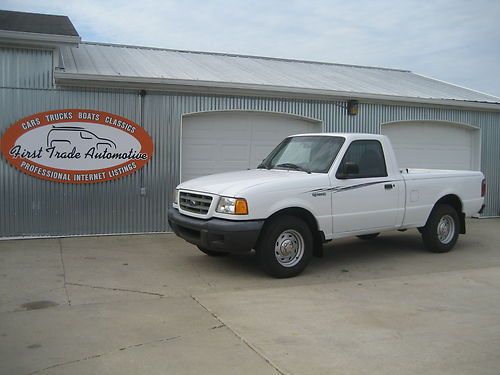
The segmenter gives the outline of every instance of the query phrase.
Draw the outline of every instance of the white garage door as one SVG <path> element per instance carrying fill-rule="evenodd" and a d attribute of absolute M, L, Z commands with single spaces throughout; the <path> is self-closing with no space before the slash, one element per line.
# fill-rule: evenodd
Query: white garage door
<path fill-rule="evenodd" d="M 424 168 L 447 169 L 478 170 L 480 166 L 480 136 L 478 129 L 464 125 L 445 122 L 412 122 L 405 122 L 382 124 L 381 133 L 389 137 L 394 147 L 400 168 Z"/>
<path fill-rule="evenodd" d="M 184 116 L 182 123 L 181 158 L 181 180 L 185 181 L 197 177 L 217 173 L 251 168 L 255 168 L 269 153 L 274 147 L 288 135 L 302 133 L 321 132 L 321 122 L 282 114 L 265 113 L 261 112 L 228 111 L 226 112 L 211 112 Z"/>

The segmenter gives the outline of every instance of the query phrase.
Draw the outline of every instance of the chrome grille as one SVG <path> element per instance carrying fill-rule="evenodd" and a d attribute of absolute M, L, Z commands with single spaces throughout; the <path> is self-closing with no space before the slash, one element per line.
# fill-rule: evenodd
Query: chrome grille
<path fill-rule="evenodd" d="M 199 214 L 207 214 L 210 207 L 212 201 L 212 197 L 210 196 L 200 194 L 185 192 L 181 191 L 179 197 L 179 203 L 181 210 L 182 210 Z"/>

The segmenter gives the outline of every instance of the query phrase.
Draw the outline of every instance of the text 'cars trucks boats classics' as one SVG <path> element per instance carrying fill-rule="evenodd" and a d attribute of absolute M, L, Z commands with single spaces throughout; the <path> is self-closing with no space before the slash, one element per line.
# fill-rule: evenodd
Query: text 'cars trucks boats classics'
<path fill-rule="evenodd" d="M 323 242 L 355 235 L 362 239 L 370 239 L 385 231 L 418 228 L 426 247 L 433 252 L 447 252 L 454 246 L 460 233 L 465 233 L 465 218 L 481 211 L 484 206 L 485 181 L 482 173 L 477 171 L 451 171 L 447 170 L 399 169 L 393 149 L 387 137 L 381 135 L 322 133 L 290 136 L 283 140 L 256 169 L 205 176 L 181 183 L 176 189 L 173 207 L 169 209 L 169 222 L 175 233 L 209 255 L 218 255 L 255 250 L 261 267 L 272 276 L 281 278 L 295 276 L 304 270 L 313 254 L 321 254 Z"/>

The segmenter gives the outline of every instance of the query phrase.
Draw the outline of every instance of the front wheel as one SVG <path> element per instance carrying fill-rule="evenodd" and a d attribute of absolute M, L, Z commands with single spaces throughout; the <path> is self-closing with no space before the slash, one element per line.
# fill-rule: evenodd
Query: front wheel
<path fill-rule="evenodd" d="M 270 275 L 277 278 L 286 278 L 295 276 L 299 274 L 305 269 L 311 258 L 313 253 L 313 237 L 311 231 L 306 223 L 302 220 L 293 216 L 281 216 L 268 224 L 262 233 L 262 237 L 257 248 L 257 255 L 260 266 Z"/>
<path fill-rule="evenodd" d="M 433 208 L 425 226 L 421 230 L 423 241 L 426 247 L 431 251 L 437 253 L 442 253 L 450 251 L 457 241 L 459 233 L 459 219 L 457 211 L 452 206 L 444 204 L 440 204 Z"/>

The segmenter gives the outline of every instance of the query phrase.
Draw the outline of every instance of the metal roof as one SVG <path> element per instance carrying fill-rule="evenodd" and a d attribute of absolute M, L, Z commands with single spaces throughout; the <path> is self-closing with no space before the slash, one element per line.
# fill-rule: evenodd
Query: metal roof
<path fill-rule="evenodd" d="M 173 86 L 218 88 L 260 91 L 276 91 L 287 93 L 357 98 L 386 99 L 419 102 L 436 102 L 455 105 L 461 102 L 500 104 L 500 98 L 475 91 L 403 70 L 273 58 L 216 53 L 198 52 L 83 42 L 78 48 L 70 47 L 63 48 L 64 70 L 55 73 L 57 82 L 63 84 L 85 84 L 84 81 L 110 86 L 133 87 L 169 87 Z"/>

